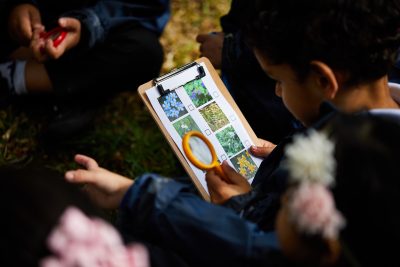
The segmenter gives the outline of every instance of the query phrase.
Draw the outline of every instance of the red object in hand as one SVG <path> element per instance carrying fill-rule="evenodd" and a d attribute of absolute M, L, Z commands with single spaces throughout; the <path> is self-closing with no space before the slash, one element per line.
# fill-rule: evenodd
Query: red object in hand
<path fill-rule="evenodd" d="M 62 27 L 57 27 L 47 32 L 44 32 L 40 33 L 40 38 L 46 39 L 50 39 L 49 38 L 53 40 L 53 46 L 56 47 L 64 40 L 67 34 L 67 31 Z"/>

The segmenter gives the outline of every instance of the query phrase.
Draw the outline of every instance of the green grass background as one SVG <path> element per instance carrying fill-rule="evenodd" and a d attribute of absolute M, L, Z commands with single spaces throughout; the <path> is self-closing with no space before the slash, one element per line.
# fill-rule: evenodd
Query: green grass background
<path fill-rule="evenodd" d="M 40 165 L 63 172 L 68 169 L 78 167 L 73 161 L 73 156 L 77 153 L 82 153 L 93 157 L 104 167 L 132 178 L 144 172 L 154 172 L 169 176 L 185 175 L 182 167 L 137 94 L 135 87 L 131 92 L 124 92 L 120 94 L 100 110 L 93 125 L 79 136 L 63 141 L 59 145 L 52 147 L 43 146 L 39 139 L 40 132 L 46 122 L 47 115 L 38 111 L 12 106 L 0 111 L 0 165 L 17 163 L 21 165 L 29 163 Z M 174 68 L 190 62 L 199 57 L 199 45 L 195 42 L 195 38 L 198 33 L 220 30 L 219 17 L 229 11 L 230 1 L 216 0 L 171 0 L 172 17 L 161 39 L 165 54 L 164 62 L 161 73 L 165 73 Z"/>

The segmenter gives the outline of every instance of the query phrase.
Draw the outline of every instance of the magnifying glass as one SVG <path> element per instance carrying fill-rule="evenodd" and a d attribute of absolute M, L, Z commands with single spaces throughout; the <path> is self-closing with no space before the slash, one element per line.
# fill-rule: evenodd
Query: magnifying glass
<path fill-rule="evenodd" d="M 214 148 L 210 141 L 201 133 L 197 131 L 190 131 L 184 135 L 182 142 L 183 149 L 187 157 L 193 165 L 202 170 L 208 171 L 206 170 L 214 169 L 219 176 L 225 180 L 228 180 L 222 168 L 217 159 L 217 156 Z"/>
<path fill-rule="evenodd" d="M 57 27 L 47 32 L 44 32 L 40 33 L 40 38 L 53 40 L 53 46 L 56 47 L 64 40 L 67 34 L 67 31 L 62 27 Z"/>

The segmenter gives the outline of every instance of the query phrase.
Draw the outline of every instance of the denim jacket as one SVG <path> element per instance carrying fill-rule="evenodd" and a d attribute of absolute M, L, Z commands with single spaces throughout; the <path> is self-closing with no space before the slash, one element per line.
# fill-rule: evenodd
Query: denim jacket
<path fill-rule="evenodd" d="M 57 1 L 51 0 L 3 0 L 7 5 L 9 9 L 21 3 L 29 3 L 37 6 L 42 16 L 42 20 L 45 25 L 54 24 L 58 17 L 66 16 L 79 19 L 82 25 L 82 38 L 80 46 L 90 48 L 104 40 L 109 32 L 114 27 L 127 23 L 135 22 L 156 33 L 161 34 L 170 16 L 169 4 L 169 0 L 99 0 L 95 1 L 91 0 L 61 0 Z"/>
<path fill-rule="evenodd" d="M 232 210 L 218 205 L 214 205 L 199 198 L 195 193 L 191 183 L 180 182 L 154 174 L 146 174 L 138 178 L 126 194 L 120 206 L 119 215 L 117 224 L 126 242 L 139 241 L 154 246 L 160 247 L 176 253 L 191 267 L 206 266 L 210 267 L 217 266 L 243 267 L 272 266 L 285 266 L 286 261 L 279 251 L 275 233 L 261 231 L 256 224 L 245 220 Z"/>

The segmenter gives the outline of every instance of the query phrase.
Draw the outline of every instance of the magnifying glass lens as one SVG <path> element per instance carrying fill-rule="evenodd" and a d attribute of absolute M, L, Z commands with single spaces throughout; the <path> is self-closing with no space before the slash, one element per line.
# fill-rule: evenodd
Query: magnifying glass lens
<path fill-rule="evenodd" d="M 204 164 L 209 165 L 212 163 L 212 155 L 210 150 L 207 145 L 203 140 L 198 137 L 194 136 L 191 136 L 189 140 L 189 145 L 192 152 L 193 156 L 197 158 L 197 160 Z"/>

